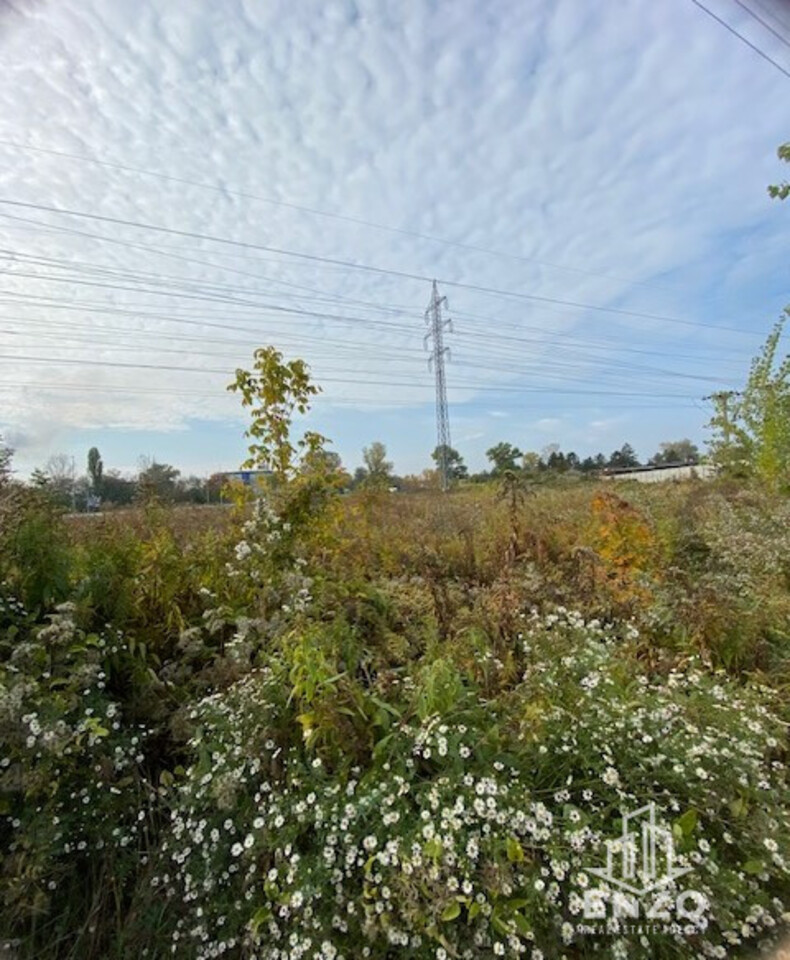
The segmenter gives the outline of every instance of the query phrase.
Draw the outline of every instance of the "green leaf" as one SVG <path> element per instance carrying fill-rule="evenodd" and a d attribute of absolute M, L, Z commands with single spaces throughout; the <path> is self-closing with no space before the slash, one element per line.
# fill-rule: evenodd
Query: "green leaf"
<path fill-rule="evenodd" d="M 476 901 L 470 905 L 468 912 L 468 919 L 471 923 L 480 913 L 482 909 L 482 905 Z"/>
<path fill-rule="evenodd" d="M 684 837 L 689 837 L 693 832 L 697 825 L 698 819 L 698 815 L 696 810 L 692 808 L 688 810 L 680 817 L 676 820 L 675 825 L 679 827 L 681 832 Z"/>
<path fill-rule="evenodd" d="M 742 864 L 742 869 L 746 874 L 755 875 L 762 873 L 765 868 L 764 862 L 759 860 L 752 860 Z"/>
<path fill-rule="evenodd" d="M 254 914 L 249 923 L 250 930 L 254 936 L 257 934 L 260 928 L 271 916 L 271 909 L 267 906 L 262 906 Z"/>
<path fill-rule="evenodd" d="M 532 929 L 526 918 L 520 913 L 517 912 L 513 914 L 513 920 L 519 933 L 523 936 L 527 936 L 532 933 Z"/>
<path fill-rule="evenodd" d="M 507 907 L 511 910 L 516 911 L 521 909 L 529 904 L 529 900 L 525 898 L 515 898 L 507 901 Z"/>
<path fill-rule="evenodd" d="M 109 734 L 109 730 L 103 726 L 102 726 L 97 717 L 90 717 L 85 722 L 85 726 L 88 732 L 94 736 L 99 738 L 107 736 Z"/>
<path fill-rule="evenodd" d="M 523 862 L 525 859 L 525 855 L 522 847 L 519 841 L 513 837 L 507 837 L 506 846 L 507 857 L 509 861 L 514 863 L 519 862 Z"/>
<path fill-rule="evenodd" d="M 461 906 L 457 901 L 453 901 L 444 909 L 441 915 L 442 922 L 449 922 L 458 918 L 461 912 Z"/>
<path fill-rule="evenodd" d="M 434 837 L 427 841 L 423 847 L 423 851 L 428 858 L 438 859 L 442 853 L 442 844 L 438 837 Z"/>

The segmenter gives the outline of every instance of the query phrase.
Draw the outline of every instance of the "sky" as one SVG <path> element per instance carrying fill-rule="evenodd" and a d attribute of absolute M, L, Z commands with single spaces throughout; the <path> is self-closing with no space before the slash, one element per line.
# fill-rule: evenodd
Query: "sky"
<path fill-rule="evenodd" d="M 436 441 L 434 381 L 424 339 L 433 278 L 446 303 L 447 380 L 452 443 L 475 471 L 486 466 L 485 450 L 502 440 L 536 452 L 553 443 L 584 456 L 630 444 L 646 459 L 665 441 L 686 437 L 703 444 L 711 392 L 742 386 L 751 359 L 789 299 L 787 242 L 790 208 L 769 198 L 765 187 L 786 175 L 775 149 L 790 138 L 790 8 L 777 0 L 712 0 L 630 0 L 595 5 L 587 0 L 300 0 L 189 0 L 0 0 L 0 434 L 16 449 L 15 466 L 22 476 L 55 454 L 72 454 L 82 470 L 89 447 L 99 447 L 107 470 L 134 471 L 141 455 L 199 474 L 236 469 L 245 454 L 245 413 L 226 386 L 261 345 L 307 361 L 322 391 L 304 425 L 326 434 L 352 471 L 370 441 L 384 442 L 399 474 L 428 468 Z"/>

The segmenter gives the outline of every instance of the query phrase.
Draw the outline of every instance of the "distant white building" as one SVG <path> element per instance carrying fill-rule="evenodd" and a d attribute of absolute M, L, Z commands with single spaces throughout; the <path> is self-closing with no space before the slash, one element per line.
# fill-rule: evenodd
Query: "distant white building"
<path fill-rule="evenodd" d="M 652 465 L 629 468 L 614 468 L 606 469 L 603 473 L 603 478 L 609 480 L 632 480 L 643 483 L 655 483 L 671 481 L 705 480 L 713 478 L 716 474 L 716 468 L 710 464 L 700 463 L 696 464 L 666 464 Z"/>

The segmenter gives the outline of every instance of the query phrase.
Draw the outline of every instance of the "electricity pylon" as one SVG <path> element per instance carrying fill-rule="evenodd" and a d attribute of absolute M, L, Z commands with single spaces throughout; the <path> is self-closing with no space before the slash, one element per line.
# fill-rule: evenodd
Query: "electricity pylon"
<path fill-rule="evenodd" d="M 438 466 L 442 491 L 446 492 L 449 487 L 449 472 L 448 453 L 451 445 L 445 374 L 445 355 L 449 356 L 449 347 L 444 346 L 443 337 L 446 328 L 452 333 L 452 323 L 449 317 L 443 317 L 443 308 L 447 308 L 447 298 L 438 294 L 437 284 L 434 279 L 432 286 L 432 295 L 430 304 L 425 313 L 425 321 L 429 328 L 424 339 L 426 350 L 430 339 L 431 349 L 428 364 L 435 374 Z"/>

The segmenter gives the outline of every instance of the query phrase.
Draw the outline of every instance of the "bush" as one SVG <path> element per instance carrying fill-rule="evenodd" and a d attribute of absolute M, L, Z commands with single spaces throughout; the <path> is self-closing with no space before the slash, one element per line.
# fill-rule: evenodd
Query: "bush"
<path fill-rule="evenodd" d="M 762 688 L 739 688 L 722 675 L 710 675 L 691 664 L 662 678 L 646 679 L 626 653 L 635 629 L 618 633 L 563 610 L 527 619 L 518 644 L 523 678 L 491 702 L 474 695 L 473 677 L 462 679 L 446 661 L 434 660 L 411 702 L 441 707 L 442 715 L 410 710 L 406 689 L 385 705 L 399 721 L 379 739 L 365 766 L 336 756 L 332 767 L 295 736 L 282 668 L 271 667 L 247 677 L 224 695 L 206 699 L 193 714 L 200 730 L 191 743 L 196 759 L 177 792 L 159 882 L 182 912 L 172 933 L 176 956 L 207 958 L 228 952 L 265 958 L 386 956 L 435 957 L 543 956 L 686 957 L 730 955 L 732 948 L 772 941 L 790 891 L 788 786 L 783 757 L 784 727 L 771 710 L 773 694 Z M 602 941 L 577 934 L 590 867 L 601 861 L 601 839 L 617 837 L 621 811 L 634 809 L 653 799 L 678 837 L 679 863 L 695 868 L 694 885 L 712 907 L 694 934 L 641 936 L 615 931 Z"/>

